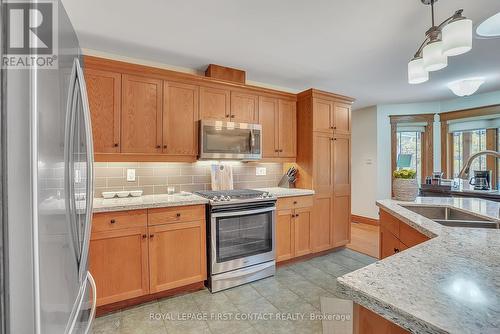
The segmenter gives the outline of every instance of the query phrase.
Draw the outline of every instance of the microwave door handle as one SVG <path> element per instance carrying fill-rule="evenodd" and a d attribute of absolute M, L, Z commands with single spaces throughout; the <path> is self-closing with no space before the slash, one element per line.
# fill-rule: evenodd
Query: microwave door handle
<path fill-rule="evenodd" d="M 252 153 L 254 151 L 255 143 L 255 138 L 254 134 L 253 129 L 250 129 L 250 148 Z"/>

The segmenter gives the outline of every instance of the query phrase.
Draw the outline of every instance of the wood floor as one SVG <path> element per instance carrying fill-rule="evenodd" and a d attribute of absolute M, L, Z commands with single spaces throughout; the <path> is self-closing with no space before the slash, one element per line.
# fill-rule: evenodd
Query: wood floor
<path fill-rule="evenodd" d="M 373 257 L 378 258 L 379 256 L 379 227 L 377 226 L 353 222 L 351 226 L 351 243 L 346 246 L 351 249 Z"/>

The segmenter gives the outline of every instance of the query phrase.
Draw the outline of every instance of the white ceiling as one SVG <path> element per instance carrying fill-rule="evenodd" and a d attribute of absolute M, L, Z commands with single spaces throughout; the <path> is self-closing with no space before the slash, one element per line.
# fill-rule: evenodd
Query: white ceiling
<path fill-rule="evenodd" d="M 487 80 L 478 93 L 500 89 L 500 39 L 474 39 L 472 52 L 451 58 L 446 69 L 432 73 L 429 82 L 419 85 L 408 85 L 407 80 L 407 63 L 419 46 L 430 23 L 430 9 L 418 0 L 224 0 L 137 0 L 62 0 L 78 34 L 82 47 L 114 54 L 204 71 L 209 62 L 246 70 L 249 80 L 287 87 L 298 91 L 312 87 L 351 96 L 357 99 L 355 108 L 376 104 L 428 101 L 455 97 L 446 86 L 447 82 L 470 76 L 485 76 Z M 439 22 L 459 8 L 476 24 L 500 10 L 500 0 L 439 0 L 436 5 L 436 15 Z"/>

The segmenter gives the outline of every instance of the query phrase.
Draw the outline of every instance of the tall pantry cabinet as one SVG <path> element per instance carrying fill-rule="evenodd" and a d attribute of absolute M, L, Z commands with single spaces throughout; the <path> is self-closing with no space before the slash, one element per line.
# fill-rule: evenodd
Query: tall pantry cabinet
<path fill-rule="evenodd" d="M 350 242 L 351 202 L 351 107 L 353 99 L 348 97 L 311 89 L 298 94 L 297 109 L 297 157 L 296 161 L 299 171 L 299 176 L 297 186 L 301 188 L 311 188 L 315 190 L 313 213 L 313 223 L 311 227 L 313 252 L 318 252 L 345 245 Z"/>

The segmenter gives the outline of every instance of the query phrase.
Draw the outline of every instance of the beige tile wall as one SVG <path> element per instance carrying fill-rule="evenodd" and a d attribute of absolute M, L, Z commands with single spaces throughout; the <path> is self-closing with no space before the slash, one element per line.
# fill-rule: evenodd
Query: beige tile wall
<path fill-rule="evenodd" d="M 174 186 L 177 192 L 182 191 L 211 190 L 210 166 L 213 162 L 181 163 L 169 163 L 147 162 L 132 163 L 122 162 L 96 162 L 95 167 L 95 196 L 100 198 L 103 191 L 110 191 L 142 189 L 145 194 L 156 194 L 167 193 L 167 186 Z M 246 163 L 232 162 L 234 186 L 236 189 L 249 188 L 272 187 L 277 185 L 283 173 L 283 165 L 279 163 Z M 127 168 L 135 168 L 136 180 L 132 182 L 126 180 Z M 256 167 L 266 167 L 267 176 L 256 176 Z"/>

